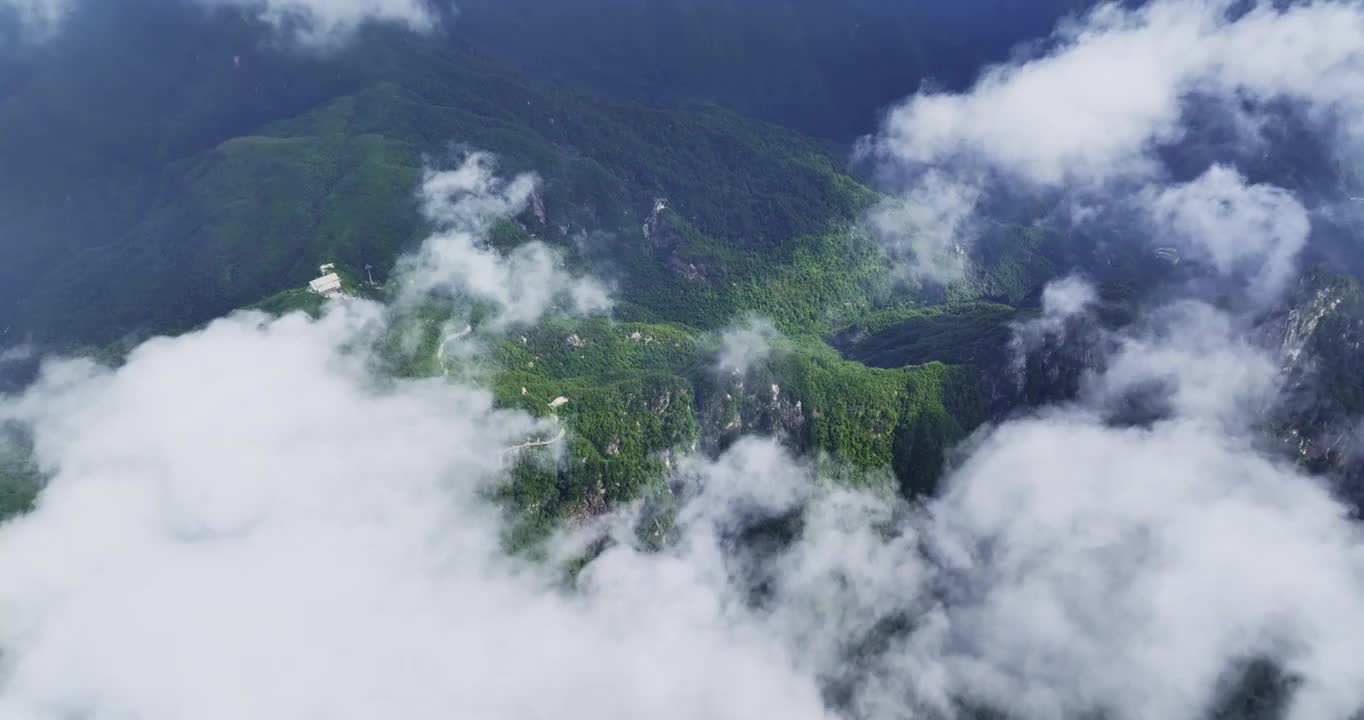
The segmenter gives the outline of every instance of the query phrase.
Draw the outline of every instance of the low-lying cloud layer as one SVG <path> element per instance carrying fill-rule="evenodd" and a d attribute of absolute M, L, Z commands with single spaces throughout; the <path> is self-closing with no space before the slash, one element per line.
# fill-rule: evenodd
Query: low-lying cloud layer
<path fill-rule="evenodd" d="M 78 362 L 50 366 L 44 383 L 3 409 L 5 419 L 32 424 L 41 463 L 55 472 L 36 512 L 0 529 L 0 650 L 0 718 L 450 717 L 562 716 L 566 709 L 607 716 L 752 718 L 776 699 L 815 718 L 820 707 L 812 684 L 785 668 L 769 640 L 726 623 L 723 595 L 701 565 L 632 558 L 626 567 L 604 566 L 597 581 L 606 588 L 579 596 L 561 594 L 555 569 L 524 564 L 502 556 L 495 512 L 480 496 L 499 470 L 500 450 L 541 429 L 527 416 L 495 410 L 487 392 L 437 381 L 378 385 L 366 373 L 366 344 L 383 316 L 377 307 L 358 301 L 335 305 L 321 321 L 242 314 L 182 338 L 154 341 L 137 350 L 117 372 Z"/>
<path fill-rule="evenodd" d="M 628 510 L 551 542 L 549 557 L 571 558 L 603 533 L 616 540 L 567 588 L 560 567 L 506 556 L 502 516 L 488 499 L 503 470 L 502 449 L 554 431 L 526 414 L 496 409 L 487 391 L 460 382 L 391 380 L 373 374 L 391 312 L 366 300 L 342 300 L 318 319 L 239 314 L 182 337 L 150 340 L 115 370 L 80 361 L 51 362 L 35 388 L 0 402 L 0 424 L 25 428 L 50 479 L 34 511 L 0 530 L 0 718 L 203 718 L 604 716 L 747 718 L 772 713 L 798 718 L 964 717 L 965 707 L 992 707 L 1019 717 L 1206 718 L 1238 690 L 1257 694 L 1295 719 L 1347 718 L 1364 706 L 1364 667 L 1355 660 L 1364 636 L 1364 536 L 1324 486 L 1256 450 L 1256 410 L 1274 400 L 1273 358 L 1247 341 L 1242 318 L 1198 302 L 1177 302 L 1114 336 L 1114 355 L 1088 378 L 1081 402 L 1004 424 L 977 437 L 937 498 L 918 508 L 838 484 L 770 439 L 744 438 L 718 458 L 684 458 L 672 482 L 682 503 L 673 543 L 656 552 L 636 546 Z M 422 302 L 454 289 L 523 319 L 548 309 L 540 300 L 478 291 L 477 272 L 505 273 L 515 262 L 481 245 L 493 223 L 521 211 L 537 185 L 531 177 L 498 180 L 489 157 L 474 154 L 455 171 L 429 173 L 420 197 L 438 232 L 405 268 Z M 1016 329 L 1020 338 L 1058 332 L 1097 303 L 1096 290 L 1080 278 L 1048 286 L 1041 317 Z M 729 371 L 761 362 L 777 335 L 756 321 L 723 337 L 716 367 Z M 1107 420 L 1135 395 L 1156 396 L 1160 411 L 1141 427 Z M 1245 669 L 1268 661 L 1286 681 L 1245 689 Z M 753 542 L 774 527 L 786 528 L 787 543 Z M 451 242 L 462 252 L 433 252 L 431 245 Z"/>
<path fill-rule="evenodd" d="M 939 498 L 918 511 L 831 483 L 770 440 L 744 439 L 717 460 L 682 463 L 677 542 L 656 553 L 635 548 L 628 530 L 567 589 L 558 570 L 503 555 L 499 515 L 486 498 L 500 471 L 500 449 L 545 431 L 536 419 L 494 408 L 488 392 L 443 380 L 386 382 L 371 375 L 373 346 L 384 331 L 384 309 L 364 301 L 342 301 L 318 319 L 240 314 L 183 337 L 149 341 L 113 371 L 79 360 L 51 364 L 37 387 L 0 405 L 0 419 L 31 428 L 39 461 L 52 475 L 35 511 L 0 530 L 0 718 L 449 717 L 749 717 L 773 713 L 796 718 L 957 717 L 962 703 L 1000 707 L 1020 718 L 1076 717 L 1102 709 L 1114 718 L 1204 718 L 1247 661 L 1270 658 L 1295 680 L 1289 718 L 1345 718 L 1364 706 L 1364 668 L 1356 659 L 1364 634 L 1364 539 L 1324 487 L 1264 456 L 1215 411 L 1260 397 L 1260 386 L 1204 380 L 1229 357 L 1251 366 L 1258 354 L 1206 315 L 1181 311 L 1123 351 L 1136 366 L 1177 387 L 1168 416 L 1145 428 L 1110 427 L 1101 417 L 1106 398 L 1007 424 L 980 437 Z M 747 528 L 794 514 L 802 518 L 789 545 L 772 551 L 743 541 Z M 1130 376 L 1121 363 L 1095 384 L 1123 388 Z M 1196 320 L 1200 345 L 1184 347 Z"/>
<path fill-rule="evenodd" d="M 1084 208 L 1083 219 L 1105 211 L 1142 211 L 1141 199 L 1163 199 L 1154 210 L 1162 220 L 1206 228 L 1207 210 L 1179 212 L 1175 205 L 1213 200 L 1232 203 L 1216 211 L 1223 225 L 1264 235 L 1239 248 L 1229 239 L 1214 247 L 1201 240 L 1195 243 L 1220 272 L 1250 255 L 1263 255 L 1267 266 L 1252 293 L 1262 297 L 1276 292 L 1306 231 L 1296 217 L 1302 210 L 1277 188 L 1248 184 L 1232 166 L 1210 166 L 1202 179 L 1177 188 L 1163 153 L 1202 136 L 1212 126 L 1222 133 L 1219 162 L 1233 163 L 1263 155 L 1272 128 L 1281 127 L 1287 107 L 1293 122 L 1315 134 L 1341 158 L 1357 163 L 1364 144 L 1364 9 L 1356 3 L 1333 0 L 1237 3 L 1226 0 L 1154 0 L 1134 8 L 1108 2 L 1060 27 L 1045 53 L 988 69 L 968 93 L 921 92 L 888 114 L 881 132 L 862 144 L 863 155 L 874 158 L 903 199 L 889 202 L 871 216 L 890 253 L 911 276 L 947 283 L 961 279 L 960 267 L 942 262 L 943 248 L 971 249 L 977 198 L 996 195 L 1057 200 Z M 923 226 L 925 216 L 944 220 Z"/>
<path fill-rule="evenodd" d="M 941 553 L 958 572 L 963 596 L 949 599 L 923 639 L 910 645 L 916 663 L 902 668 L 943 675 L 950 687 L 987 696 L 1022 717 L 1073 717 L 1089 710 L 1108 710 L 1112 717 L 1206 718 L 1240 662 L 1272 657 L 1301 682 L 1289 718 L 1347 718 L 1362 708 L 1361 668 L 1348 646 L 1364 636 L 1364 626 L 1350 609 L 1364 598 L 1364 551 L 1358 530 L 1343 518 L 1343 509 L 1312 481 L 1256 455 L 1251 448 L 1194 419 L 1174 419 L 1147 429 L 1113 429 L 1079 412 L 1014 423 L 1001 429 L 973 454 L 934 509 L 948 543 Z"/>
<path fill-rule="evenodd" d="M 1251 341 L 1253 335 L 1249 321 L 1200 302 L 1180 301 L 1151 312 L 1142 326 L 1122 335 L 1104 373 L 1093 380 L 1088 390 L 1096 404 L 1113 407 L 1139 400 L 1157 405 L 1152 410 L 1228 425 L 1229 430 L 1248 432 L 1273 403 L 1280 374 L 1277 359 Z"/>

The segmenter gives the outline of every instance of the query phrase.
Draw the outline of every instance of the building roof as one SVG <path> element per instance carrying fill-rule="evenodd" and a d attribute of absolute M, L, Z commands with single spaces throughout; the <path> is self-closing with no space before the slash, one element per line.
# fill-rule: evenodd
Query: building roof
<path fill-rule="evenodd" d="M 341 291 L 341 279 L 336 273 L 331 273 L 310 281 L 309 287 L 312 291 L 323 294 L 336 293 Z"/>

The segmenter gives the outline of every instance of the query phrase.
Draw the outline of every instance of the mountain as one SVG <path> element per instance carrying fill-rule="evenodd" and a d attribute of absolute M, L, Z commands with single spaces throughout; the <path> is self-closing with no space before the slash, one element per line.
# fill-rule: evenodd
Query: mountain
<path fill-rule="evenodd" d="M 801 133 L 844 140 L 873 128 L 879 108 L 927 81 L 960 88 L 987 62 L 999 60 L 1081 4 L 999 2 L 989 8 L 861 0 L 842 6 L 811 0 L 565 0 L 537 4 L 469 1 L 445 31 L 424 35 L 371 25 L 343 44 L 316 52 L 290 47 L 250 12 L 160 0 L 132 0 L 119 6 L 83 3 L 57 38 L 0 60 L 0 248 L 10 260 L 0 270 L 0 318 L 4 341 L 57 349 L 92 348 L 111 356 L 145 335 L 187 330 L 239 307 L 317 310 L 313 297 L 299 292 L 322 262 L 336 262 L 345 277 L 386 279 L 396 260 L 430 232 L 414 193 L 426 169 L 448 167 L 469 149 L 494 153 L 503 176 L 532 171 L 543 179 L 531 207 L 493 232 L 501 249 L 540 239 L 615 287 L 617 326 L 566 320 L 527 331 L 528 345 L 503 344 L 499 400 L 541 415 L 554 397 L 572 395 L 570 461 L 529 504 L 571 514 L 591 506 L 585 488 L 603 487 L 610 501 L 627 499 L 664 474 L 659 454 L 702 446 L 717 453 L 750 428 L 780 435 L 800 452 L 822 451 L 865 469 L 891 467 L 908 495 L 932 493 L 949 447 L 989 418 L 1076 395 L 1081 375 L 1097 363 L 1092 333 L 1046 351 L 1017 379 L 1008 341 L 1014 324 L 1035 314 L 1042 286 L 1067 269 L 1084 268 L 1115 300 L 1114 328 L 1183 272 L 1124 239 L 1121 225 L 1102 237 L 1070 233 L 1036 211 L 1037 199 L 990 208 L 997 220 L 974 247 L 970 272 L 961 281 L 908 298 L 889 281 L 880 249 L 858 225 L 879 194 L 846 172 L 844 146 Z M 766 316 L 796 341 L 769 364 L 719 378 L 702 363 L 707 335 L 751 313 Z M 1303 141 L 1285 158 L 1261 159 L 1263 176 L 1297 163 L 1293 177 L 1319 177 L 1323 153 Z M 401 374 L 441 373 L 436 325 L 427 324 L 425 353 L 399 362 Z M 638 354 L 621 337 L 674 337 L 669 351 Z M 34 371 L 33 357 L 4 363 L 12 383 Z M 649 424 L 629 431 L 608 417 L 650 418 Z M 1189 144 L 1182 158 L 1215 150 Z"/>
<path fill-rule="evenodd" d="M 16 337 L 42 342 L 106 344 L 128 334 L 184 329 L 288 287 L 302 286 L 319 263 L 331 259 L 356 272 L 370 264 L 382 274 L 424 234 L 412 193 L 424 166 L 445 162 L 455 144 L 495 153 L 507 174 L 532 170 L 544 177 L 545 214 L 529 232 L 586 258 L 595 253 L 616 261 L 606 271 L 626 287 L 637 317 L 656 317 L 665 303 L 673 319 L 711 328 L 749 306 L 804 323 L 824 306 L 799 306 L 806 298 L 771 296 L 771 284 L 792 273 L 824 273 L 834 293 L 859 261 L 842 252 L 850 225 L 872 194 L 840 172 L 834 148 L 718 109 L 667 109 L 604 99 L 525 80 L 448 36 L 418 38 L 376 27 L 345 48 L 321 57 L 280 48 L 248 17 L 147 0 L 118 8 L 86 7 L 62 36 L 41 51 L 68 62 L 36 62 L 0 104 L 0 118 L 10 130 L 0 141 L 0 237 L 13 260 L 3 268 L 0 322 Z M 669 205 L 651 247 L 641 233 L 659 197 Z M 608 239 L 580 249 L 573 239 L 584 233 Z M 689 266 L 706 278 L 696 283 L 672 268 Z"/>
<path fill-rule="evenodd" d="M 995 0 L 960 3 L 937 0 L 632 0 L 468 0 L 459 4 L 458 31 L 499 59 L 539 77 L 608 94 L 654 102 L 713 103 L 824 138 L 848 141 L 874 130 L 882 110 L 926 83 L 951 90 L 966 87 L 983 65 L 1008 59 L 1017 45 L 1045 36 L 1059 18 L 1093 4 L 1076 0 Z"/>
<path fill-rule="evenodd" d="M 0 631 L 0 718 L 383 717 L 638 715 L 654 718 L 1170 718 L 1244 720 L 1362 717 L 1364 568 L 1364 305 L 1359 113 L 1364 107 L 1364 8 L 1333 0 L 1226 2 L 1147 0 L 1097 3 L 1062 0 L 458 0 L 0 0 Z"/>
<path fill-rule="evenodd" d="M 844 175 L 842 149 L 744 118 L 746 114 L 843 141 L 874 129 L 877 110 L 932 77 L 959 87 L 988 59 L 1003 59 L 1015 43 L 1038 34 L 1074 4 L 1001 2 L 989 12 L 870 0 L 844 7 L 811 0 L 648 2 L 565 0 L 523 7 L 515 2 L 465 3 L 447 31 L 423 37 L 379 27 L 367 28 L 356 41 L 321 53 L 291 50 L 249 13 L 226 9 L 209 12 L 185 0 L 130 0 L 117 6 L 81 3 L 56 39 L 0 59 L 0 164 L 0 248 L 9 260 L 0 269 L 0 322 L 10 338 L 101 345 L 131 334 L 183 329 L 307 279 L 311 268 L 327 259 L 382 271 L 422 233 L 409 193 L 423 164 L 441 161 L 452 142 L 497 153 L 508 172 L 531 169 L 545 176 L 551 201 L 542 234 L 560 245 L 582 230 L 627 236 L 598 254 L 617 258 L 618 245 L 636 250 L 613 270 L 638 292 L 638 318 L 659 317 L 651 289 L 681 299 L 690 312 L 671 318 L 711 328 L 742 309 L 760 309 L 805 324 L 835 297 L 798 308 L 799 298 L 766 298 L 777 276 L 814 272 L 828 276 L 843 253 L 819 239 L 845 230 L 872 196 Z M 638 253 L 639 232 L 660 197 L 669 204 L 651 258 Z M 725 275 L 700 284 L 680 281 L 659 264 Z M 740 294 L 726 290 L 745 281 L 757 283 Z"/>
<path fill-rule="evenodd" d="M 1308 467 L 1331 477 L 1340 493 L 1350 501 L 1356 513 L 1364 514 L 1364 458 L 1359 419 L 1364 412 L 1364 390 L 1359 371 L 1364 358 L 1364 295 L 1355 277 L 1319 267 L 1304 277 L 1287 303 L 1268 318 L 1264 326 L 1265 342 L 1277 349 L 1284 381 L 1283 398 L 1272 412 L 1275 439 L 1283 445 L 1287 453 Z"/>
<path fill-rule="evenodd" d="M 667 453 L 724 448 L 742 427 L 781 429 L 795 450 L 827 453 L 868 470 L 891 466 L 908 494 L 931 492 L 949 447 L 986 418 L 961 356 L 921 357 L 912 368 L 874 368 L 840 357 L 823 338 L 876 306 L 888 291 L 880 249 L 858 226 L 878 194 L 845 172 L 842 147 L 719 105 L 558 82 L 508 67 L 476 5 L 467 8 L 451 33 L 420 35 L 369 25 L 344 44 L 319 53 L 290 48 L 250 12 L 158 0 L 132 0 L 119 6 L 82 3 L 59 35 L 6 64 L 0 139 L 0 248 L 10 260 L 0 272 L 0 321 L 5 345 L 65 351 L 83 348 L 118 363 L 123 349 L 150 335 L 186 331 L 240 307 L 317 310 L 316 297 L 300 292 L 323 262 L 335 262 L 344 278 L 386 280 L 397 259 L 431 232 L 415 196 L 425 170 L 451 167 L 469 149 L 493 153 L 503 177 L 531 171 L 542 179 L 530 208 L 493 229 L 494 244 L 508 250 L 534 238 L 562 251 L 571 268 L 587 269 L 613 286 L 615 323 L 564 319 L 525 329 L 526 344 L 502 341 L 495 387 L 500 402 L 541 416 L 557 396 L 572 398 L 562 417 L 573 432 L 566 459 L 546 473 L 523 466 L 510 499 L 532 512 L 530 530 L 637 497 L 664 479 Z M 753 312 L 771 319 L 797 342 L 748 375 L 718 377 L 704 362 L 711 335 Z M 396 359 L 393 373 L 418 376 L 446 372 L 439 317 L 421 320 L 422 351 Z M 807 31 L 823 27 L 827 5 L 783 9 L 724 3 L 723 23 L 796 18 Z M 35 371 L 37 354 L 1 365 L 15 385 Z M 774 62 L 804 57 L 804 44 L 778 45 Z M 694 89 L 723 79 L 688 65 Z M 1040 273 L 1011 286 L 1021 296 L 1046 281 Z M 29 473 L 5 471 L 22 499 Z M 875 67 L 878 56 L 849 58 L 859 68 Z M 633 336 L 671 341 L 641 348 Z M 629 21 L 645 22 L 662 4 Z M 692 48 L 723 64 L 726 56 Z"/>

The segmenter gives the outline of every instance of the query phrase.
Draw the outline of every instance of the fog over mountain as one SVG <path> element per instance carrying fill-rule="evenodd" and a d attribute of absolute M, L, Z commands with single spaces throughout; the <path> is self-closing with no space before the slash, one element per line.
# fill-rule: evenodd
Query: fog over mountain
<path fill-rule="evenodd" d="M 1364 297 L 1342 253 L 1358 247 L 1364 6 L 1343 0 L 1174 0 L 1037 8 L 1038 35 L 974 49 L 969 82 L 913 81 L 852 147 L 800 135 L 830 118 L 785 121 L 684 61 L 676 71 L 725 107 L 615 85 L 594 69 L 615 59 L 606 49 L 547 83 L 533 74 L 565 50 L 489 48 L 504 22 L 532 9 L 394 2 L 132 2 L 239 53 L 211 73 L 269 67 L 241 97 L 270 95 L 279 77 L 306 84 L 254 110 L 172 77 L 152 107 L 204 102 L 183 117 L 223 120 L 200 148 L 167 129 L 148 133 L 146 166 L 62 155 L 63 141 L 37 123 L 63 79 L 63 33 L 87 33 L 107 7 L 1 0 L 13 12 L 15 92 L 0 92 L 0 111 L 44 153 L 92 169 L 87 218 L 59 218 L 65 200 L 30 187 L 45 208 L 0 219 L 0 245 L 40 277 L 0 339 L 0 369 L 18 366 L 0 412 L 0 720 L 336 717 L 1015 718 L 1353 719 L 1364 717 L 1364 554 L 1358 450 Z M 890 4 L 695 1 L 725 23 L 748 11 L 805 27 L 832 14 L 893 13 Z M 544 0 L 543 14 L 616 29 L 690 4 Z M 920 37 L 960 28 L 962 10 L 909 2 Z M 337 298 L 302 289 L 325 261 L 337 263 Z M 140 111 L 117 88 L 71 104 Z M 731 46 L 719 40 L 689 50 L 723 65 Z M 24 174 L 0 166 L 0 189 L 22 196 Z M 102 225 L 111 235 L 93 242 L 72 230 Z M 80 331 L 50 322 L 78 308 Z M 118 132 L 85 147 L 128 146 Z M 102 184 L 137 177 L 142 191 Z M 76 178 L 54 164 L 40 178 Z"/>

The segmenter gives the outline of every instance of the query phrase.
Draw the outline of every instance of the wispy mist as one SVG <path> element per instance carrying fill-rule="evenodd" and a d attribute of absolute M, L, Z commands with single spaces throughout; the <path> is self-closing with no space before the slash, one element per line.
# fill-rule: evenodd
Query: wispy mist
<path fill-rule="evenodd" d="M 44 39 L 59 28 L 70 8 L 70 0 L 2 0 L 0 4 L 0 10 L 9 9 L 14 13 L 21 27 L 31 39 Z"/>
<path fill-rule="evenodd" d="M 780 339 L 780 333 L 771 321 L 757 317 L 752 317 L 722 333 L 720 339 L 721 345 L 716 362 L 716 369 L 722 373 L 737 375 L 743 375 L 766 362 L 772 353 L 774 344 Z"/>
<path fill-rule="evenodd" d="M 432 8 L 438 3 L 428 0 L 196 0 L 208 6 L 238 6 L 254 12 L 262 19 L 281 30 L 290 33 L 307 44 L 318 45 L 344 39 L 364 23 L 373 21 L 394 24 L 417 31 L 429 31 L 435 27 L 437 20 Z"/>
<path fill-rule="evenodd" d="M 417 252 L 400 260 L 398 269 L 403 303 L 414 303 L 430 297 L 455 297 L 492 306 L 491 324 L 497 328 L 533 322 L 554 308 L 588 315 L 608 310 L 612 304 L 606 286 L 592 278 L 574 275 L 564 267 L 563 253 L 539 241 L 523 242 L 505 254 L 489 245 L 489 234 L 497 222 L 506 221 L 525 210 L 541 182 L 535 175 L 520 175 L 507 181 L 496 176 L 494 159 L 485 153 L 472 153 L 453 171 L 426 171 L 419 193 L 423 214 L 436 229 Z"/>
<path fill-rule="evenodd" d="M 322 47 L 346 40 L 361 26 L 369 21 L 396 25 L 420 32 L 430 31 L 438 25 L 436 7 L 452 5 L 442 0 L 192 0 L 208 8 L 239 8 L 251 13 L 289 38 L 309 47 Z M 0 0 L 0 7 L 8 5 L 16 10 L 19 20 L 31 38 L 41 40 L 60 30 L 62 21 L 82 3 L 97 0 Z"/>
<path fill-rule="evenodd" d="M 1284 189 L 1268 185 L 1248 185 L 1240 172 L 1223 166 L 1214 166 L 1193 182 L 1147 191 L 1148 210 L 1157 226 L 1156 240 L 1165 240 L 1182 249 L 1187 257 L 1209 263 L 1222 275 L 1238 275 L 1254 302 L 1265 305 L 1279 299 L 1296 272 L 1297 257 L 1306 244 L 1311 227 L 1307 211 L 1297 199 Z"/>

